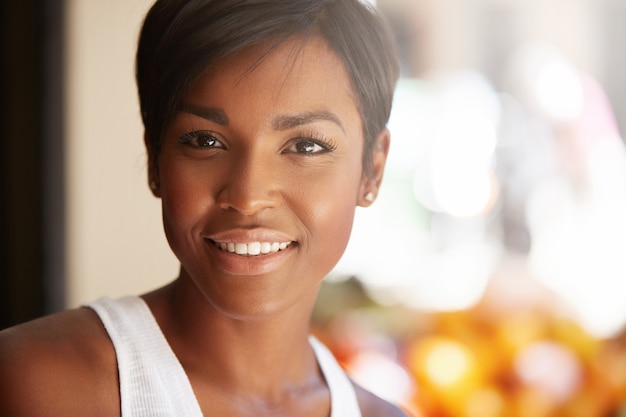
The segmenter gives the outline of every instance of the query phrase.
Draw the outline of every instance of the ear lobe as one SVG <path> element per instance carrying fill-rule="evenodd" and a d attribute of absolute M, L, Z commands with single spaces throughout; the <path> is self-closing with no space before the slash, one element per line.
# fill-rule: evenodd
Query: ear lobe
<path fill-rule="evenodd" d="M 386 127 L 378 135 L 373 146 L 371 158 L 371 172 L 365 172 L 363 176 L 359 201 L 360 206 L 366 207 L 372 204 L 375 200 L 381 184 L 388 155 L 390 143 L 390 132 Z"/>
<path fill-rule="evenodd" d="M 159 174 L 158 172 L 157 159 L 153 149 L 149 138 L 146 132 L 144 132 L 144 144 L 146 148 L 148 169 L 148 184 L 151 191 L 155 197 L 159 198 L 161 197 L 160 190 Z"/>
<path fill-rule="evenodd" d="M 149 187 L 152 193 L 155 197 L 159 198 L 161 197 L 160 188 L 159 184 L 155 181 L 153 180 L 149 180 Z"/>

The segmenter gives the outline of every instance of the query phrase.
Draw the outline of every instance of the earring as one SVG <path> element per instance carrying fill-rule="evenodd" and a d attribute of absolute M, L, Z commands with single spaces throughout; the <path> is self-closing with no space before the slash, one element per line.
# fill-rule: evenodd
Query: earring
<path fill-rule="evenodd" d="M 149 182 L 149 186 L 152 191 L 156 191 L 157 190 L 157 186 L 156 181 L 153 180 Z"/>
<path fill-rule="evenodd" d="M 364 197 L 364 198 L 367 202 L 372 203 L 375 201 L 375 196 L 373 192 L 368 192 Z"/>

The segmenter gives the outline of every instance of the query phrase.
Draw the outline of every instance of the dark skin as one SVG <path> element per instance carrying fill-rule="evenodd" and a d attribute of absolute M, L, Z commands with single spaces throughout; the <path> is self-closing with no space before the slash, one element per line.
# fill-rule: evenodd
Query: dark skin
<path fill-rule="evenodd" d="M 330 394 L 308 339 L 310 318 L 320 283 L 337 262 L 347 243 L 355 207 L 371 204 L 364 196 L 379 189 L 390 139 L 386 130 L 379 135 L 372 157 L 373 173 L 362 172 L 363 141 L 360 118 L 343 65 L 322 40 L 314 38 L 305 44 L 287 41 L 250 73 L 249 69 L 263 51 L 261 47 L 245 50 L 219 62 L 210 73 L 198 80 L 167 130 L 161 151 L 149 173 L 155 195 L 162 199 L 165 229 L 170 246 L 181 262 L 180 275 L 172 284 L 143 296 L 189 378 L 204 415 L 329 417 Z M 12 416 L 118 416 L 120 411 L 116 357 L 110 339 L 93 310 L 82 308 L 46 317 L 0 333 L 0 409 Z M 363 417 L 406 415 L 396 407 L 355 385 Z M 283 250 L 260 254 L 239 254 L 220 249 L 220 245 L 236 244 L 250 249 L 258 242 L 285 242 Z"/>
<path fill-rule="evenodd" d="M 4 415 L 15 417 L 39 417 L 78 416 L 109 417 L 120 416 L 120 404 L 115 354 L 109 338 L 96 315 L 89 309 L 83 308 L 51 315 L 2 332 L 0 338 L 0 404 Z M 204 415 L 263 416 L 261 410 L 267 410 L 267 415 L 313 415 L 304 413 L 297 414 L 293 411 L 277 412 L 273 404 L 264 404 L 258 399 L 229 401 L 225 399 L 218 409 L 212 406 L 202 406 Z M 399 417 L 407 415 L 397 408 L 355 385 L 358 398 L 363 417 L 377 417 L 384 416 Z M 310 393 L 303 393 L 307 400 L 303 408 L 325 410 L 318 415 L 329 416 L 328 390 L 321 381 Z M 225 406 L 229 414 L 219 414 Z M 240 409 L 239 415 L 231 410 Z"/>

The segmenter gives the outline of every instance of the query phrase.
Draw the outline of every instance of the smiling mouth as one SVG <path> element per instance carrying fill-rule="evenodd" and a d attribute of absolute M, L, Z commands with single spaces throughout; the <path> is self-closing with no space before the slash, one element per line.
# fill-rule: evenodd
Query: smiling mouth
<path fill-rule="evenodd" d="M 243 256 L 255 256 L 275 253 L 287 249 L 293 242 L 254 242 L 246 243 L 218 242 L 210 240 L 216 247 L 222 251 Z"/>

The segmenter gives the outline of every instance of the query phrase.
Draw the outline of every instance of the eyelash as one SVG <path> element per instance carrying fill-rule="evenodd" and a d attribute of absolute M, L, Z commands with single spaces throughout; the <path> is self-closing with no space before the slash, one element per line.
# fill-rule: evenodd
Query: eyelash
<path fill-rule="evenodd" d="M 302 144 L 312 144 L 318 146 L 323 149 L 316 152 L 293 152 L 295 153 L 309 156 L 328 153 L 335 151 L 337 147 L 336 143 L 332 140 L 323 136 L 316 132 L 310 132 L 310 133 L 299 135 L 290 141 L 288 145 L 281 153 L 289 153 L 289 148 Z M 184 145 L 197 148 L 212 149 L 217 149 L 225 147 L 221 140 L 220 140 L 214 132 L 202 130 L 203 131 L 194 131 L 186 133 L 179 138 L 178 142 Z M 209 145 L 201 145 L 193 142 L 201 138 L 207 138 L 213 141 L 213 144 Z M 214 146 L 217 142 L 220 146 Z"/>
<path fill-rule="evenodd" d="M 308 143 L 316 145 L 322 148 L 322 150 L 317 152 L 294 152 L 304 155 L 309 156 L 328 153 L 335 151 L 337 147 L 336 143 L 332 140 L 323 136 L 316 132 L 311 132 L 311 133 L 300 135 L 291 141 L 282 153 L 286 153 L 288 149 L 299 144 L 303 144 Z"/>
<path fill-rule="evenodd" d="M 194 131 L 186 133 L 179 138 L 179 143 L 192 147 L 209 149 L 224 148 L 222 141 L 218 138 L 216 134 L 210 131 L 206 131 Z M 214 141 L 214 144 L 209 146 L 191 143 L 195 140 L 197 140 L 204 137 Z M 214 146 L 215 143 L 218 143 L 222 146 Z"/>

